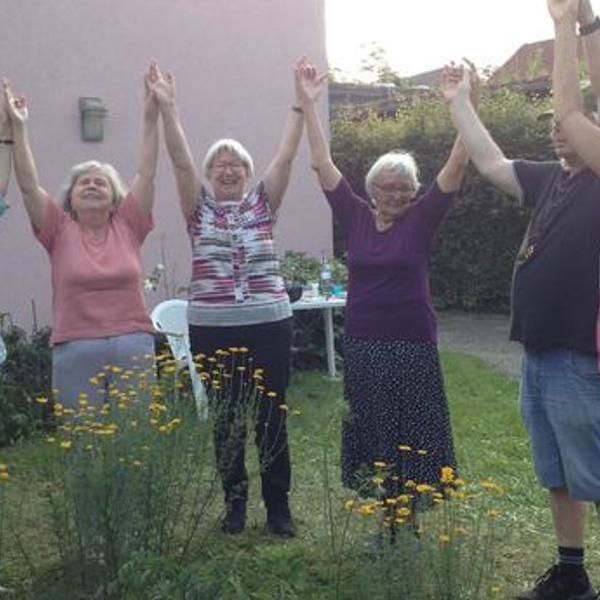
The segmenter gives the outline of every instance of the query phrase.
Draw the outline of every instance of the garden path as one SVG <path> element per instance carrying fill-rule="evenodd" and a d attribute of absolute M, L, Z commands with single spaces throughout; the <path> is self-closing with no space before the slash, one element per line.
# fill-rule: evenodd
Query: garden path
<path fill-rule="evenodd" d="M 522 354 L 522 348 L 520 344 L 509 341 L 509 335 L 510 319 L 508 315 L 471 313 L 455 311 L 438 311 L 438 318 L 439 340 L 441 349 L 447 349 L 477 356 L 500 371 L 514 378 L 519 377 Z"/>

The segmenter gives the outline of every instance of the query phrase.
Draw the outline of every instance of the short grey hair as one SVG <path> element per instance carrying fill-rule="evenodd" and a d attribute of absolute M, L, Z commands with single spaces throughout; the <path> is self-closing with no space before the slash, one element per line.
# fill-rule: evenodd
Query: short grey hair
<path fill-rule="evenodd" d="M 203 169 L 205 176 L 208 176 L 213 163 L 218 155 L 223 152 L 227 152 L 235 156 L 241 161 L 245 168 L 248 177 L 252 177 L 254 173 L 254 165 L 251 156 L 244 146 L 237 140 L 229 138 L 224 138 L 218 140 L 211 145 L 206 154 L 203 163 Z"/>
<path fill-rule="evenodd" d="M 116 169 L 110 163 L 104 163 L 94 160 L 90 160 L 76 165 L 72 167 L 63 185 L 59 194 L 59 201 L 62 205 L 65 211 L 74 216 L 71 200 L 72 191 L 75 184 L 80 177 L 91 172 L 98 171 L 108 179 L 113 195 L 113 205 L 116 209 L 127 194 L 127 188 Z"/>
<path fill-rule="evenodd" d="M 373 186 L 373 180 L 384 171 L 390 171 L 399 177 L 410 179 L 416 190 L 420 187 L 419 176 L 419 171 L 415 159 L 410 153 L 400 150 L 394 150 L 379 157 L 371 167 L 368 172 L 365 178 L 365 188 L 370 198 L 374 197 Z"/>

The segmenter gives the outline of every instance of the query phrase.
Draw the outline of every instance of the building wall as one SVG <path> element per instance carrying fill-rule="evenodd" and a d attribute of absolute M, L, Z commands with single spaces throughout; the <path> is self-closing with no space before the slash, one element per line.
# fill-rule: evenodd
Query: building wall
<path fill-rule="evenodd" d="M 293 97 L 292 65 L 297 57 L 305 53 L 322 69 L 325 65 L 324 0 L 96 0 L 0 0 L 0 37 L 4 49 L 0 56 L 0 75 L 9 77 L 15 91 L 26 93 L 30 107 L 30 135 L 42 186 L 55 194 L 72 164 L 93 158 L 113 163 L 127 182 L 133 178 L 138 152 L 143 91 L 142 76 L 151 58 L 175 75 L 180 115 L 198 165 L 208 147 L 218 137 L 236 137 L 252 152 L 259 175 L 276 150 Z M 0 220 L 0 312 L 10 312 L 14 322 L 30 328 L 34 301 L 39 326 L 51 323 L 51 294 L 48 262 L 44 250 L 34 239 L 14 180 L 7 196 L 13 208 Z M 279 252 L 291 249 L 318 255 L 324 250 L 331 253 L 331 218 L 309 165 L 307 144 L 304 139 L 276 230 Z M 189 244 L 178 208 L 173 175 L 161 140 L 155 211 L 156 228 L 144 246 L 143 255 L 147 272 L 158 262 L 166 262 L 169 288 L 187 285 L 190 269 Z M 81 96 L 99 96 L 108 108 L 103 143 L 81 142 L 78 100 Z M 163 298 L 165 289 L 147 296 L 150 306 Z M 323 98 L 321 115 L 326 122 L 327 106 Z"/>

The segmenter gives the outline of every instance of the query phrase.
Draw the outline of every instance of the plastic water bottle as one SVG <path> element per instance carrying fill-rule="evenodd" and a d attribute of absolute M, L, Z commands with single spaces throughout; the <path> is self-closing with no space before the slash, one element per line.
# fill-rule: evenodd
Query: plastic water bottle
<path fill-rule="evenodd" d="M 320 280 L 319 284 L 320 290 L 320 294 L 326 298 L 326 299 L 330 297 L 332 292 L 332 275 L 331 266 L 325 255 L 323 255 L 321 263 Z"/>

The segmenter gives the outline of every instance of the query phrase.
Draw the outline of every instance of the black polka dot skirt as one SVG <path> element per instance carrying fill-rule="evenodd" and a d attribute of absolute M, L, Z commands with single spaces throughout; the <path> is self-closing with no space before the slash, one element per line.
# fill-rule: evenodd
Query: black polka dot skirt
<path fill-rule="evenodd" d="M 375 472 L 375 463 L 386 463 L 387 485 L 401 490 L 407 480 L 434 485 L 439 483 L 441 468 L 445 466 L 456 467 L 450 420 L 437 347 L 434 343 L 390 340 L 360 339 L 346 336 L 344 340 L 344 392 L 349 411 L 342 424 L 342 483 L 348 487 L 356 489 L 368 489 L 368 480 Z"/>

